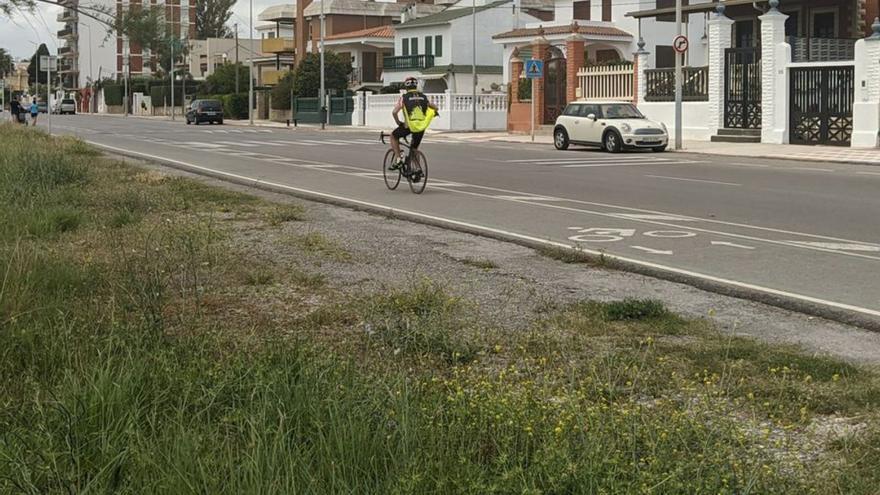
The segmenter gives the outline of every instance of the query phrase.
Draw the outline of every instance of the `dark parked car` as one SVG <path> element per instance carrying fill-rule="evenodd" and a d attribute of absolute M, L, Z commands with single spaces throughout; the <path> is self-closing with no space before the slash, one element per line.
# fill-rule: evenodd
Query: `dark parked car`
<path fill-rule="evenodd" d="M 220 100 L 194 100 L 186 114 L 186 123 L 189 124 L 195 123 L 197 125 L 204 122 L 223 124 L 223 108 Z"/>

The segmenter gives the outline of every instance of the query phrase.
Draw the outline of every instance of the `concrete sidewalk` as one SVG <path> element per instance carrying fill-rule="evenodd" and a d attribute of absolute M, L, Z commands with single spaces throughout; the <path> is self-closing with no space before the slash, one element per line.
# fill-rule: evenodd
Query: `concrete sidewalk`
<path fill-rule="evenodd" d="M 847 147 L 816 146 L 732 143 L 718 143 L 699 141 L 684 141 L 682 152 L 750 158 L 784 159 L 789 160 L 831 162 L 863 164 L 880 166 L 880 149 L 855 149 Z M 510 142 L 552 146 L 553 140 L 551 135 L 535 135 L 534 142 L 529 135 L 508 134 L 503 132 L 465 133 L 456 133 L 448 132 L 442 134 L 447 138 L 473 142 Z"/>

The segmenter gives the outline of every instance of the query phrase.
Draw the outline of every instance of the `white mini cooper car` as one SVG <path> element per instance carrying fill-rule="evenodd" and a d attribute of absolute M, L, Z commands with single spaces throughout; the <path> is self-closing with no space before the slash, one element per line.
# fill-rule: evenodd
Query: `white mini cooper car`
<path fill-rule="evenodd" d="M 657 152 L 665 151 L 668 143 L 668 134 L 665 124 L 648 120 L 633 104 L 617 102 L 591 102 L 573 102 L 567 105 L 562 115 L 557 118 L 553 132 L 555 149 L 565 150 L 572 144 L 600 147 L 615 154 L 623 149 L 650 149 Z"/>

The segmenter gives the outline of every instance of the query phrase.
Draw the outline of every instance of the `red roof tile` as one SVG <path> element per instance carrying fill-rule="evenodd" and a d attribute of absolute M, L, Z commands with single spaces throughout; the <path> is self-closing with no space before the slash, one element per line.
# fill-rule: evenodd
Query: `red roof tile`
<path fill-rule="evenodd" d="M 383 38 L 394 39 L 394 28 L 390 25 L 386 25 L 382 26 L 337 34 L 327 36 L 326 39 L 330 40 L 364 38 Z"/>
<path fill-rule="evenodd" d="M 611 36 L 632 38 L 631 34 L 618 28 L 605 26 L 580 25 L 577 32 L 582 35 Z M 540 33 L 542 28 L 521 28 L 498 34 L 493 36 L 494 39 L 529 37 L 537 37 Z M 566 34 L 574 32 L 572 24 L 562 26 L 550 26 L 543 29 L 543 35 Z"/>

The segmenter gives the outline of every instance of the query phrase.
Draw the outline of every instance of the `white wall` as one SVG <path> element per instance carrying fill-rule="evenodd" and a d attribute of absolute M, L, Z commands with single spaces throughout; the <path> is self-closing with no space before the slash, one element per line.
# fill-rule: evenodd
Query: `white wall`
<path fill-rule="evenodd" d="M 447 92 L 442 94 L 427 94 L 432 102 L 439 107 L 440 115 L 431 123 L 431 129 L 438 130 L 470 130 L 473 126 L 473 116 L 472 97 L 467 94 L 455 94 Z M 368 127 L 387 128 L 391 119 L 391 113 L 400 95 L 368 95 L 366 99 L 366 107 L 365 111 L 360 108 L 360 101 L 355 102 L 355 110 L 352 117 L 353 125 L 364 125 Z M 477 130 L 505 130 L 507 123 L 507 100 L 506 95 L 478 95 L 477 122 Z M 360 119 L 364 114 L 365 120 Z"/>
<path fill-rule="evenodd" d="M 709 141 L 712 133 L 709 128 L 707 119 L 709 102 L 683 102 L 683 122 L 682 131 L 684 140 Z M 643 114 L 651 120 L 664 123 L 667 127 L 670 135 L 675 135 L 675 102 L 639 102 L 638 107 Z"/>

